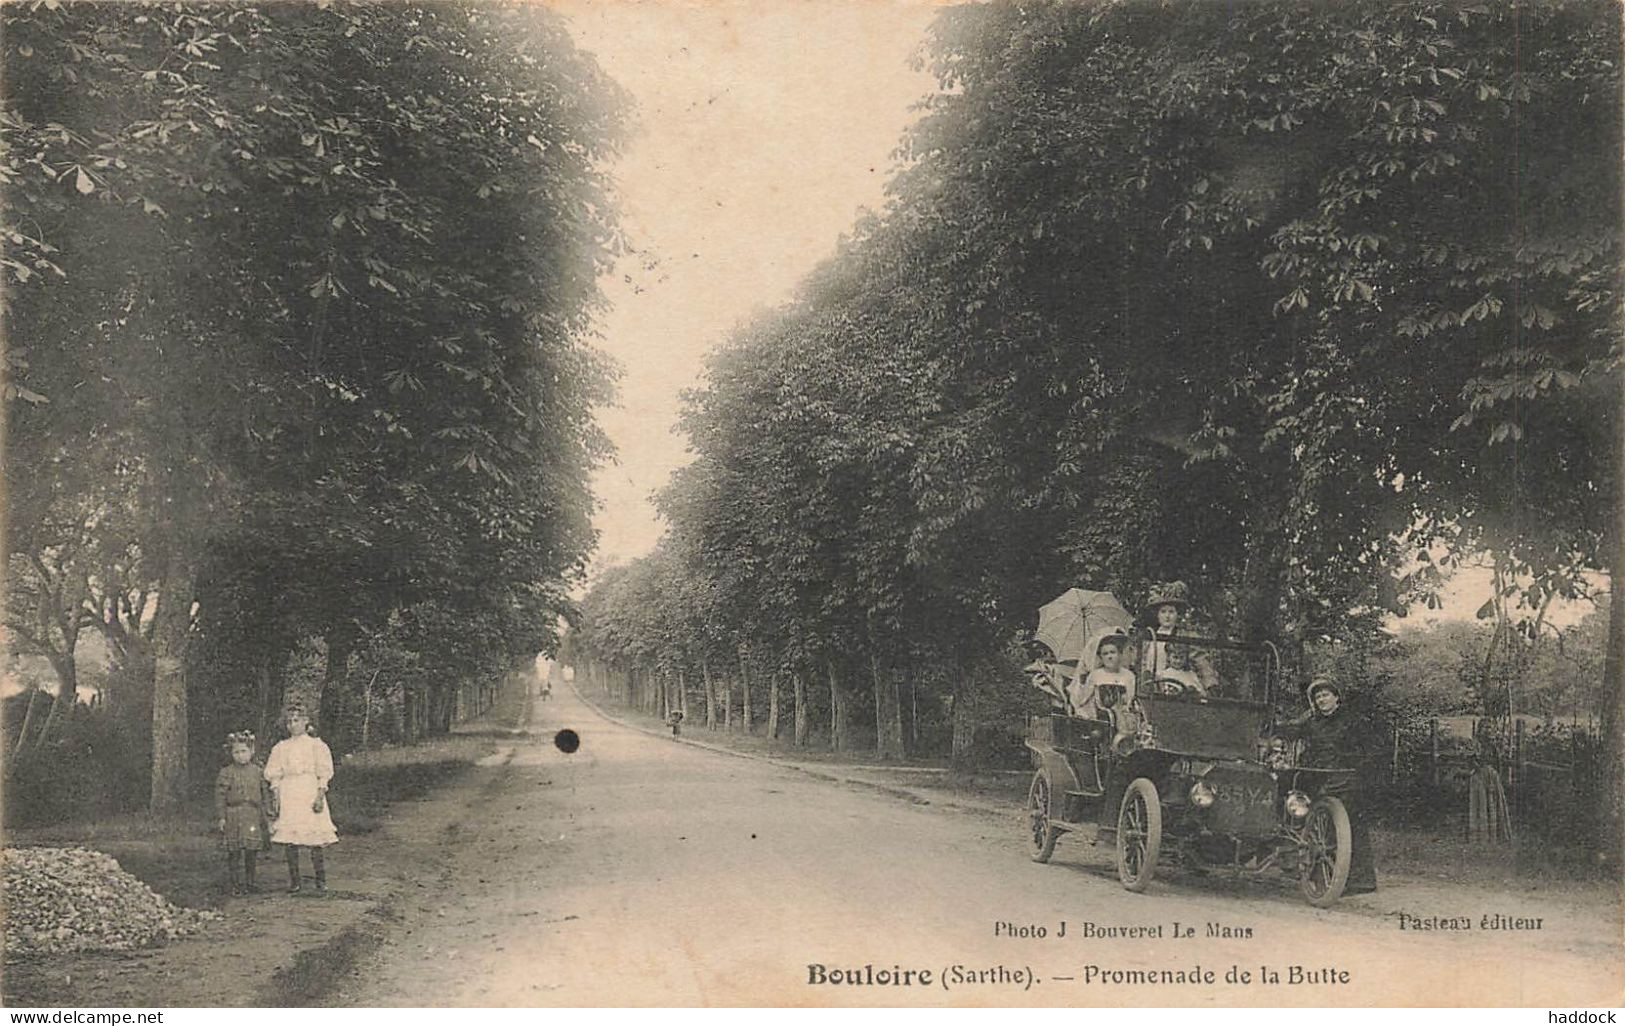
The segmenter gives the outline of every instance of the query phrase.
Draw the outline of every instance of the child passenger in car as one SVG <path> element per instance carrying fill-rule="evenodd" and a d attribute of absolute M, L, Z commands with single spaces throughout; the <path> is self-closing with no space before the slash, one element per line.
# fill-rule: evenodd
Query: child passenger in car
<path fill-rule="evenodd" d="M 1093 662 L 1097 664 L 1068 687 L 1067 693 L 1073 717 L 1099 718 L 1101 714 L 1101 688 L 1105 686 L 1126 687 L 1131 693 L 1134 679 L 1132 673 L 1122 668 L 1121 663 L 1126 637 L 1116 634 L 1109 634 L 1095 642 Z"/>
<path fill-rule="evenodd" d="M 1126 636 L 1113 634 L 1103 638 L 1097 645 L 1099 666 L 1089 673 L 1086 683 L 1098 689 L 1104 686 L 1122 686 L 1130 700 L 1133 696 L 1134 674 L 1121 665 L 1127 641 Z"/>

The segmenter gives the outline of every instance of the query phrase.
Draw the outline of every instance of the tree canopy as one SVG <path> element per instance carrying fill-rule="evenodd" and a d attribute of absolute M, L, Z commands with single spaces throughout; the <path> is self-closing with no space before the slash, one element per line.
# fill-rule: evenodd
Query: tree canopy
<path fill-rule="evenodd" d="M 590 413 L 610 396 L 613 369 L 588 343 L 601 275 L 620 246 L 604 166 L 618 144 L 620 95 L 550 13 L 530 5 L 356 3 L 290 4 L 43 4 L 6 7 L 6 78 L 0 120 L 0 182 L 5 189 L 9 540 L 17 625 L 22 643 L 62 647 L 21 618 L 26 607 L 118 637 L 130 659 L 119 688 L 149 717 L 156 744 L 153 804 L 172 804 L 184 786 L 188 729 L 260 723 L 284 690 L 251 698 L 255 676 L 280 675 L 301 638 L 320 638 L 330 657 L 322 712 L 341 720 L 349 654 L 377 635 L 424 663 L 426 725 L 445 727 L 458 682 L 484 680 L 557 643 L 555 624 L 594 544 L 587 475 L 609 450 Z"/>
<path fill-rule="evenodd" d="M 939 83 L 902 140 L 885 210 L 865 219 L 789 305 L 741 331 L 717 352 L 683 422 L 696 456 L 664 495 L 673 546 L 660 566 L 630 570 L 587 608 L 655 601 L 678 581 L 705 580 L 723 596 L 711 628 L 809 664 L 833 662 L 872 678 L 883 711 L 889 663 L 930 680 L 955 711 L 975 705 L 974 677 L 1033 621 L 1037 604 L 1082 581 L 1135 601 L 1157 580 L 1189 580 L 1209 620 L 1232 633 L 1326 643 L 1432 597 L 1443 570 L 1470 553 L 1495 552 L 1531 619 L 1549 595 L 1584 595 L 1587 575 L 1611 566 L 1619 431 L 1620 15 L 1616 5 L 1583 0 L 1531 5 L 1288 2 L 1234 5 L 1004 1 L 944 11 L 922 58 Z M 606 640 L 596 657 L 614 662 L 627 653 Z"/>

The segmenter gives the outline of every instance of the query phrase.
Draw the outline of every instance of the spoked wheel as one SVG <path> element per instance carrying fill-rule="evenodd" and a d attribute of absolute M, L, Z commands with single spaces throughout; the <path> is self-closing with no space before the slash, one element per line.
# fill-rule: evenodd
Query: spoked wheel
<path fill-rule="evenodd" d="M 1033 861 L 1041 863 L 1048 862 L 1052 856 L 1059 833 L 1050 823 L 1051 788 L 1046 773 L 1041 769 L 1035 773 L 1029 792 L 1030 854 Z"/>
<path fill-rule="evenodd" d="M 1351 858 L 1351 827 L 1347 811 L 1341 800 L 1335 797 L 1323 797 L 1314 801 L 1305 820 L 1303 831 L 1304 845 L 1300 855 L 1300 890 L 1311 905 L 1322 908 L 1332 905 L 1342 896 L 1348 880 Z"/>
<path fill-rule="evenodd" d="M 1160 802 L 1155 785 L 1148 779 L 1141 777 L 1131 782 L 1126 791 L 1120 809 L 1117 830 L 1117 864 L 1119 878 L 1126 889 L 1133 892 L 1143 892 L 1154 877 L 1160 849 L 1162 830 Z"/>

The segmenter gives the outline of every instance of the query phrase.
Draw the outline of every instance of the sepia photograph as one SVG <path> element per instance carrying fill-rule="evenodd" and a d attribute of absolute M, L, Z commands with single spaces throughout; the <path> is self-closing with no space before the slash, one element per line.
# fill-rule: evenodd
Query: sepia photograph
<path fill-rule="evenodd" d="M 0 1003 L 12 1009 L 121 1010 L 215 1009 L 640 1008 L 1529 1009 L 1567 1023 L 1625 1003 L 1625 605 L 1610 599 L 1625 562 L 1625 4 L 1604 0 L 6 0 L 0 3 L 0 317 L 3 387 Z"/>

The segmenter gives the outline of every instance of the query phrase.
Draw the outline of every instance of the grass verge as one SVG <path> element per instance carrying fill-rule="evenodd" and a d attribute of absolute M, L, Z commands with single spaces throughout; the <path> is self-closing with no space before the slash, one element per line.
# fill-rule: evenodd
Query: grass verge
<path fill-rule="evenodd" d="M 370 911 L 362 920 L 347 927 L 320 945 L 300 951 L 289 966 L 276 972 L 264 987 L 257 1005 L 268 1007 L 321 1007 L 324 998 L 343 980 L 354 975 L 365 962 L 382 946 L 388 921 L 399 917 L 389 911 L 387 902 Z"/>
<path fill-rule="evenodd" d="M 8 831 L 5 842 L 9 846 L 81 846 L 108 853 L 127 871 L 175 903 L 194 908 L 215 908 L 222 903 L 225 871 L 210 804 L 199 799 L 176 818 L 157 819 L 139 814 Z M 390 804 L 418 799 L 469 770 L 475 760 L 495 750 L 495 732 L 477 731 L 456 734 L 415 745 L 351 754 L 338 767 L 331 788 L 333 818 L 341 837 L 363 835 L 376 831 L 386 821 Z"/>

